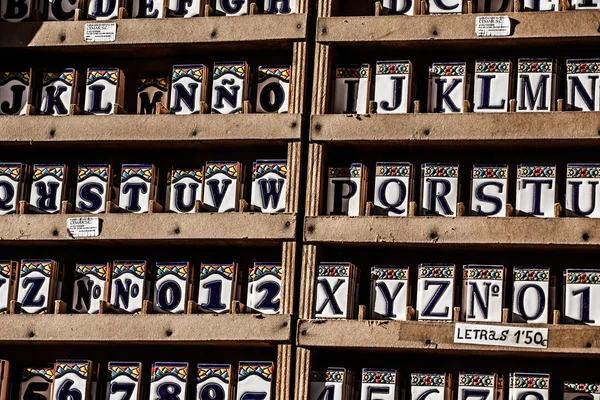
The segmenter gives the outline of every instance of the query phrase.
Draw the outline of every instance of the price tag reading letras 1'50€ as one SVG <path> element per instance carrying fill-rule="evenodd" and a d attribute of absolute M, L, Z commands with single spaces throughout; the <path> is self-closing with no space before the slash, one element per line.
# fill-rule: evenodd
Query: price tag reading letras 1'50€
<path fill-rule="evenodd" d="M 455 324 L 454 343 L 497 346 L 522 347 L 537 348 L 544 349 L 548 348 L 548 328 L 537 328 L 495 325 L 465 324 L 461 323 Z"/>

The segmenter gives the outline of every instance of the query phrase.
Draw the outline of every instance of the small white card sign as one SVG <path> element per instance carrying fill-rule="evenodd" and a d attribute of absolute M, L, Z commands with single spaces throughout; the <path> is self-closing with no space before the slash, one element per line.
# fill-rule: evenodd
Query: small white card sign
<path fill-rule="evenodd" d="M 99 236 L 100 232 L 100 219 L 97 217 L 81 217 L 77 218 L 67 218 L 67 231 L 71 237 L 94 237 Z"/>
<path fill-rule="evenodd" d="M 84 40 L 87 42 L 114 42 L 116 39 L 117 23 L 86 23 L 84 29 Z"/>
<path fill-rule="evenodd" d="M 475 26 L 475 32 L 477 36 L 510 36 L 511 32 L 511 27 L 510 18 L 507 16 L 477 16 Z"/>
<path fill-rule="evenodd" d="M 525 326 L 521 327 L 500 325 L 469 324 L 463 323 L 457 323 L 455 326 L 454 343 L 499 346 L 519 347 L 540 348 L 544 349 L 548 347 L 548 328 L 530 328 Z"/>

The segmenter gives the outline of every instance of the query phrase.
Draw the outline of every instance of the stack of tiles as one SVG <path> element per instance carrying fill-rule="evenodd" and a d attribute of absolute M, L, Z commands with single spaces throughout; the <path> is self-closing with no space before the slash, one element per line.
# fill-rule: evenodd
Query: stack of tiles
<path fill-rule="evenodd" d="M 238 61 L 234 62 L 220 62 L 214 64 L 211 113 L 216 114 L 239 114 L 243 112 L 243 102 L 248 99 L 248 88 L 249 84 L 248 69 L 248 64 L 245 62 Z"/>
<path fill-rule="evenodd" d="M 333 113 L 354 114 L 366 114 L 368 111 L 368 104 L 370 96 L 371 68 L 369 64 L 358 65 L 335 69 Z"/>
<path fill-rule="evenodd" d="M 526 58 L 518 60 L 517 94 L 516 98 L 517 102 L 517 112 L 548 112 L 556 110 L 556 100 L 558 83 L 557 72 L 558 67 L 556 61 L 551 59 L 529 59 Z"/>
<path fill-rule="evenodd" d="M 240 162 L 230 161 L 224 162 L 207 162 L 205 169 L 203 200 L 205 210 L 213 212 L 224 212 L 239 211 L 239 204 L 243 192 L 244 170 Z"/>
<path fill-rule="evenodd" d="M 592 400 L 598 400 L 600 397 L 600 384 L 595 382 L 582 382 L 564 381 L 563 400 L 587 399 Z"/>
<path fill-rule="evenodd" d="M 40 114 L 54 116 L 64 116 L 73 114 L 73 106 L 76 102 L 78 91 L 79 76 L 77 71 L 73 68 L 68 68 L 61 71 L 44 71 L 42 79 L 41 104 Z"/>
<path fill-rule="evenodd" d="M 516 211 L 520 215 L 551 218 L 557 216 L 555 213 L 555 204 L 557 199 L 556 176 L 556 164 L 520 164 L 517 169 Z"/>
<path fill-rule="evenodd" d="M 68 167 L 63 164 L 40 164 L 33 166 L 33 175 L 29 200 L 31 212 L 38 213 L 56 214 L 60 212 L 62 203 L 66 199 L 67 191 L 67 187 Z"/>
<path fill-rule="evenodd" d="M 315 318 L 331 318 L 352 319 L 356 317 L 358 289 L 358 277 L 359 273 L 357 269 L 353 264 L 349 263 L 337 262 L 339 263 L 320 263 L 318 269 L 316 284 L 315 306 L 314 313 Z"/>
<path fill-rule="evenodd" d="M 466 111 L 464 107 L 469 91 L 468 77 L 466 73 L 466 63 L 433 63 L 429 69 L 429 88 L 428 97 L 429 101 L 428 108 L 428 112 L 433 113 L 461 113 Z"/>
<path fill-rule="evenodd" d="M 27 115 L 27 105 L 31 103 L 32 89 L 32 70 L 27 71 L 13 72 L 0 72 L 0 115 Z"/>
<path fill-rule="evenodd" d="M 141 76 L 138 78 L 137 97 L 137 114 L 156 114 L 159 102 L 165 109 L 169 94 L 169 76 Z"/>
<path fill-rule="evenodd" d="M 421 215 L 437 215 L 449 217 L 453 217 L 457 216 L 460 189 L 458 176 L 459 170 L 458 164 L 441 164 L 427 163 L 422 165 L 421 170 L 422 183 L 421 186 Z"/>
<path fill-rule="evenodd" d="M 175 396 L 180 395 L 185 399 L 187 390 L 188 376 L 188 362 L 157 362 L 152 365 L 152 369 L 150 385 L 150 398 L 158 399 L 167 396 Z"/>
<path fill-rule="evenodd" d="M 84 112 L 95 115 L 110 115 L 115 114 L 115 105 L 123 106 L 124 102 L 125 77 L 122 71 L 117 68 L 100 69 L 96 68 L 91 68 L 87 70 L 86 89 Z"/>
<path fill-rule="evenodd" d="M 287 65 L 280 66 L 259 66 L 258 71 L 258 81 L 256 95 L 256 113 L 289 113 L 289 92 L 291 73 L 291 66 Z"/>
<path fill-rule="evenodd" d="M 366 166 L 358 163 L 354 163 L 347 167 L 335 167 L 329 168 L 328 177 L 327 208 L 326 215 L 344 215 L 355 216 L 364 215 L 366 200 L 368 175 Z"/>
<path fill-rule="evenodd" d="M 16 213 L 19 205 L 19 201 L 25 197 L 26 187 L 26 179 L 30 173 L 28 165 L 17 163 L 2 163 L 0 166 L 0 215 L 12 214 Z"/>
<path fill-rule="evenodd" d="M 150 213 L 151 201 L 156 201 L 158 192 L 157 188 L 158 184 L 158 170 L 154 165 L 148 164 L 126 164 L 122 165 L 119 201 L 119 209 L 126 212 L 135 213 Z"/>
<path fill-rule="evenodd" d="M 52 395 L 51 400 L 62 400 L 65 393 L 79 393 L 78 398 L 82 400 L 92 400 L 98 398 L 99 386 L 97 383 L 98 371 L 97 366 L 94 362 L 87 360 L 57 360 L 54 367 L 54 378 L 52 386 Z"/>
<path fill-rule="evenodd" d="M 60 299 L 60 293 L 56 293 L 61 286 L 62 276 L 62 270 L 60 265 L 52 260 L 21 260 L 16 300 L 20 307 L 20 314 L 45 314 L 54 312 L 54 303 L 56 298 Z"/>
<path fill-rule="evenodd" d="M 112 266 L 110 295 L 112 307 L 119 313 L 127 313 L 132 314 L 141 312 L 143 301 L 146 297 L 147 286 L 148 278 L 146 261 L 114 261 Z"/>
<path fill-rule="evenodd" d="M 595 291 L 600 289 L 600 270 L 578 269 L 567 269 L 565 273 L 564 290 L 564 319 L 566 323 L 573 323 L 591 325 L 600 325 L 600 307 L 594 305 L 600 301 L 599 295 Z"/>
<path fill-rule="evenodd" d="M 275 367 L 272 362 L 240 362 L 238 369 L 238 378 L 236 400 L 243 400 L 251 398 L 267 399 L 271 399 L 274 391 L 274 372 Z"/>
<path fill-rule="evenodd" d="M 76 198 L 75 206 L 76 212 L 81 213 L 101 214 L 107 212 L 107 204 L 112 198 L 112 167 L 108 164 L 88 164 L 86 165 L 78 165 L 77 175 Z"/>
<path fill-rule="evenodd" d="M 232 400 L 234 392 L 234 387 L 232 383 L 235 383 L 235 376 L 231 373 L 234 372 L 230 364 L 197 364 L 197 370 L 196 399 L 202 400 L 207 399 L 215 399 Z"/>
<path fill-rule="evenodd" d="M 474 107 L 473 112 L 505 112 L 509 111 L 509 102 L 512 97 L 513 68 L 511 60 L 496 60 L 498 61 L 477 60 L 475 64 L 475 76 L 473 102 Z"/>
<path fill-rule="evenodd" d="M 600 186 L 600 164 L 567 164 L 567 170 L 565 207 L 566 209 L 566 216 L 594 218 L 600 218 L 600 192 L 599 194 Z"/>
<path fill-rule="evenodd" d="M 377 61 L 376 66 L 375 91 L 374 100 L 377 105 L 377 114 L 403 114 L 411 111 L 412 103 L 416 86 L 413 81 L 413 68 L 411 62 L 405 60 L 403 61 Z"/>
<path fill-rule="evenodd" d="M 72 306 L 73 313 L 82 313 L 95 314 L 99 313 L 101 307 L 100 302 L 110 300 L 110 264 L 84 264 L 78 263 L 75 267 L 75 271 Z"/>
<path fill-rule="evenodd" d="M 287 160 L 258 160 L 253 163 L 251 190 L 251 204 L 252 210 L 267 213 L 271 213 L 284 212 L 286 205 L 287 181 L 288 167 Z"/>
<path fill-rule="evenodd" d="M 590 59 L 586 60 L 566 60 L 567 92 L 566 104 L 568 109 L 580 111 L 600 111 L 600 91 L 597 87 L 597 80 L 600 79 L 600 59 Z"/>
<path fill-rule="evenodd" d="M 194 271 L 189 262 L 182 261 L 178 262 L 156 262 L 156 277 L 154 285 L 154 311 L 160 313 L 165 313 L 182 314 L 186 311 L 187 305 L 193 291 Z"/>
<path fill-rule="evenodd" d="M 551 313 L 549 312 L 550 306 L 549 300 L 550 294 L 550 270 L 546 267 L 513 267 L 514 280 L 513 287 L 513 313 L 512 318 L 513 322 L 540 323 L 548 323 Z"/>
<path fill-rule="evenodd" d="M 310 395 L 309 400 L 329 399 L 342 400 L 352 400 L 354 393 L 354 377 L 352 371 L 342 368 L 329 367 L 324 370 L 312 371 L 311 372 Z"/>
<path fill-rule="evenodd" d="M 203 182 L 204 172 L 202 167 L 198 169 L 173 169 L 168 177 L 167 190 L 167 207 L 168 211 L 178 213 L 193 213 L 199 211 L 198 203 L 202 201 L 203 195 Z"/>
<path fill-rule="evenodd" d="M 509 374 L 509 400 L 522 400 L 531 397 L 541 400 L 549 400 L 550 375 L 541 373 L 522 373 L 517 372 Z"/>
<path fill-rule="evenodd" d="M 497 383 L 497 375 L 494 373 L 471 373 L 459 372 L 458 377 L 458 392 L 457 394 L 459 399 L 477 398 L 493 400 L 496 398 L 498 390 Z"/>
<path fill-rule="evenodd" d="M 44 366 L 42 367 L 26 367 L 22 370 L 19 388 L 19 400 L 25 400 L 31 392 L 35 392 L 47 400 L 51 399 L 51 389 L 54 378 L 55 371 L 54 370 L 54 366 Z"/>
<path fill-rule="evenodd" d="M 503 307 L 504 301 L 504 284 L 505 270 L 504 266 L 498 265 L 465 265 L 463 268 L 463 287 L 462 320 L 469 322 L 502 322 Z"/>
<path fill-rule="evenodd" d="M 108 372 L 106 389 L 107 395 L 107 400 L 121 400 L 128 395 L 130 400 L 141 400 L 142 390 L 141 376 L 142 372 L 142 364 L 138 362 L 108 362 Z"/>
<path fill-rule="evenodd" d="M 509 170 L 507 164 L 477 164 L 473 166 L 471 180 L 471 193 L 470 214 L 491 217 L 507 217 L 508 176 Z"/>
<path fill-rule="evenodd" d="M 410 297 L 409 270 L 409 266 L 395 266 L 379 265 L 371 268 L 371 319 L 407 320 L 408 309 L 407 309 Z"/>
<path fill-rule="evenodd" d="M 425 397 L 429 400 L 452 400 L 452 375 L 445 373 L 411 373 L 410 382 L 411 399 L 418 399 Z"/>
<path fill-rule="evenodd" d="M 210 264 L 202 263 L 200 267 L 200 275 L 198 288 L 198 304 L 201 312 L 210 313 L 231 313 L 232 301 L 239 298 L 241 288 L 238 282 L 238 269 L 236 263 L 232 263 Z"/>
<path fill-rule="evenodd" d="M 362 370 L 362 375 L 360 395 L 360 400 L 370 400 L 375 398 L 383 400 L 396 400 L 400 398 L 399 373 L 394 369 L 376 369 L 366 368 Z"/>
<path fill-rule="evenodd" d="M 283 268 L 281 263 L 261 263 L 257 262 L 249 271 L 248 289 L 247 298 L 247 305 L 251 311 L 255 311 L 264 314 L 276 314 L 280 313 L 281 307 L 281 293 Z"/>
<path fill-rule="evenodd" d="M 416 308 L 417 320 L 453 321 L 454 316 L 453 309 L 455 273 L 455 265 L 451 264 L 419 264 L 418 269 L 417 298 Z"/>
<path fill-rule="evenodd" d="M 414 200 L 414 168 L 412 164 L 404 162 L 378 162 L 376 165 L 376 170 L 374 194 L 374 214 L 378 215 L 399 216 L 409 216 L 409 204 Z"/>
<path fill-rule="evenodd" d="M 207 86 L 205 82 L 208 72 L 208 68 L 202 64 L 197 64 L 193 65 L 177 65 L 173 66 L 172 75 L 170 97 L 170 112 L 177 115 L 188 115 L 201 113 L 202 107 L 202 102 L 206 102 Z"/>

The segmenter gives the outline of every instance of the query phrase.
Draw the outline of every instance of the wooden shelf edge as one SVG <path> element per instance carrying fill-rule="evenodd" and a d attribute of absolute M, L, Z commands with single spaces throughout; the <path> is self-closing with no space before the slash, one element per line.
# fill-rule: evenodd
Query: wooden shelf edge
<path fill-rule="evenodd" d="M 297 345 L 302 347 L 337 348 L 364 350 L 409 351 L 432 351 L 449 354 L 462 353 L 480 353 L 484 351 L 489 355 L 520 355 L 524 353 L 573 356 L 595 355 L 600 354 L 600 331 L 597 327 L 576 325 L 542 325 L 548 328 L 548 349 L 514 347 L 454 344 L 455 323 L 414 321 L 328 320 L 298 320 Z M 517 324 L 507 324 L 513 326 L 526 326 Z"/>
<path fill-rule="evenodd" d="M 0 145 L 49 145 L 66 146 L 76 144 L 110 145 L 145 146 L 202 146 L 218 144 L 245 144 L 252 142 L 284 143 L 288 141 L 301 139 L 302 125 L 302 114 L 239 114 L 233 115 L 200 114 L 196 115 L 118 115 L 100 116 L 90 115 L 57 117 L 47 116 L 0 116 Z"/>
<path fill-rule="evenodd" d="M 567 248 L 596 249 L 600 244 L 600 236 L 593 232 L 600 232 L 600 219 L 574 218 L 561 217 L 557 218 L 516 217 L 494 218 L 471 216 L 449 218 L 445 217 L 379 217 L 318 216 L 305 218 L 304 243 L 321 244 L 380 246 L 409 245 L 423 245 L 441 247 L 459 246 L 474 247 L 484 245 L 489 249 L 522 247 L 527 248 Z"/>
<path fill-rule="evenodd" d="M 434 145 L 472 147 L 488 145 L 514 147 L 530 144 L 534 146 L 548 146 L 583 145 L 588 146 L 596 142 L 600 145 L 600 112 L 553 112 L 551 113 L 474 113 L 452 114 L 390 114 L 344 115 L 340 114 L 312 115 L 311 120 L 311 130 L 310 137 L 313 142 L 330 143 L 363 144 Z M 570 126 L 567 131 L 563 126 Z"/>
<path fill-rule="evenodd" d="M 291 315 L 235 314 L 204 314 L 182 315 L 153 314 L 143 315 L 98 315 L 58 314 L 56 315 L 0 315 L 0 345 L 19 344 L 82 344 L 86 345 L 155 344 L 167 345 L 182 344 L 203 344 L 212 345 L 235 344 L 248 346 L 253 345 L 278 344 L 291 343 Z"/>

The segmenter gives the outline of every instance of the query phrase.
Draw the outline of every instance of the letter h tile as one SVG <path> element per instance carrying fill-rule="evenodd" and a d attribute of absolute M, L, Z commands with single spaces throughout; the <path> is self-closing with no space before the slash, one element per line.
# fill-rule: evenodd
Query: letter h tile
<path fill-rule="evenodd" d="M 357 271 L 355 265 L 348 263 L 320 263 L 315 284 L 315 318 L 331 318 L 350 319 L 354 318 L 355 310 L 354 312 L 357 290 L 356 285 Z"/>
<path fill-rule="evenodd" d="M 507 216 L 508 171 L 509 172 L 508 164 L 491 164 L 487 165 L 479 164 L 473 166 L 471 181 L 471 205 L 470 214 L 491 217 L 503 217 Z"/>
<path fill-rule="evenodd" d="M 419 264 L 418 269 L 417 300 L 416 306 L 417 320 L 423 320 L 453 321 L 453 315 L 455 272 L 455 266 L 452 264 Z"/>
<path fill-rule="evenodd" d="M 18 280 L 17 295 L 16 299 L 20 309 L 20 314 L 42 314 L 53 313 L 55 299 L 60 299 L 60 293 L 57 293 L 61 286 L 60 282 L 62 279 L 62 270 L 59 264 L 52 260 L 21 260 Z"/>
<path fill-rule="evenodd" d="M 26 191 L 26 177 L 30 176 L 29 166 L 21 163 L 2 163 L 0 166 L 0 191 L 3 195 L 0 199 L 0 215 L 12 214 L 16 214 L 20 201 L 24 200 Z"/>
<path fill-rule="evenodd" d="M 370 96 L 371 68 L 369 64 L 363 64 L 361 65 L 355 65 L 347 67 L 335 69 L 333 113 L 352 114 L 365 114 L 369 112 L 368 107 L 368 103 Z"/>
<path fill-rule="evenodd" d="M 565 205 L 567 216 L 577 217 L 600 218 L 600 209 L 599 205 L 600 199 L 599 187 L 600 179 L 600 164 L 567 164 L 567 182 Z"/>
<path fill-rule="evenodd" d="M 555 205 L 557 197 L 556 178 L 556 164 L 519 164 L 517 171 L 516 210 L 517 214 L 530 216 L 550 218 L 556 217 L 555 212 Z"/>
<path fill-rule="evenodd" d="M 89 164 L 78 166 L 77 179 L 76 197 L 75 210 L 79 213 L 101 214 L 106 212 L 106 208 L 107 202 L 111 200 L 112 184 L 112 170 L 110 164 L 99 164 L 95 165 Z"/>
<path fill-rule="evenodd" d="M 514 281 L 513 286 L 513 305 L 512 318 L 513 322 L 536 323 L 548 323 L 550 314 L 549 310 L 550 306 L 550 272 L 548 267 L 514 267 L 513 272 Z"/>
<path fill-rule="evenodd" d="M 243 102 L 248 99 L 249 72 L 248 65 L 245 61 L 236 61 L 232 62 L 220 62 L 214 64 L 213 77 L 211 114 L 239 114 L 243 113 Z M 217 2 L 226 2 L 231 0 L 217 0 Z M 239 0 L 244 2 L 247 0 Z"/>
<path fill-rule="evenodd" d="M 364 215 L 365 207 L 368 175 L 367 172 L 367 167 L 359 163 L 354 163 L 347 167 L 332 167 L 328 169 L 327 215 L 344 215 L 355 216 Z"/>
<path fill-rule="evenodd" d="M 72 305 L 72 312 L 80 314 L 84 313 L 91 314 L 98 314 L 100 310 L 100 301 L 109 301 L 110 297 L 110 264 L 84 264 L 78 263 L 75 267 L 75 272 Z"/>
<path fill-rule="evenodd" d="M 396 266 L 378 265 L 371 268 L 371 319 L 407 320 L 407 307 L 410 296 L 409 273 L 409 266 Z"/>
<path fill-rule="evenodd" d="M 468 85 L 466 71 L 466 63 L 433 63 L 429 69 L 429 75 L 428 112 L 433 113 L 465 113 L 464 102 L 467 98 L 468 92 Z"/>
<path fill-rule="evenodd" d="M 421 215 L 437 215 L 449 217 L 453 217 L 457 216 L 458 210 L 459 192 L 459 168 L 458 164 L 443 164 L 428 163 L 422 164 L 421 171 L 422 180 L 421 187 L 422 191 L 421 198 Z"/>
<path fill-rule="evenodd" d="M 451 375 L 446 373 L 411 373 L 410 381 L 411 399 L 436 400 L 452 400 L 452 390 Z"/>
<path fill-rule="evenodd" d="M 251 199 L 251 206 L 253 211 L 260 211 L 264 213 L 269 213 L 284 212 L 286 199 L 288 166 L 286 160 L 257 160 L 253 165 Z"/>
<path fill-rule="evenodd" d="M 463 287 L 462 320 L 469 322 L 502 322 L 502 316 L 504 300 L 504 284 L 505 270 L 504 266 L 498 265 L 471 265 L 463 266 Z"/>
<path fill-rule="evenodd" d="M 27 71 L 14 72 L 0 72 L 0 115 L 26 115 L 28 112 L 28 105 L 32 103 L 32 88 L 33 80 L 32 75 L 32 70 Z"/>
<path fill-rule="evenodd" d="M 67 68 L 61 71 L 44 71 L 43 76 L 41 100 L 41 114 L 55 116 L 64 116 L 73 114 L 71 105 L 76 105 L 78 96 L 78 84 L 79 76 L 77 71 L 73 68 Z M 61 2 L 58 0 L 56 4 Z"/>
<path fill-rule="evenodd" d="M 147 276 L 147 266 L 146 261 L 119 261 L 113 261 L 111 275 L 111 286 L 110 295 L 112 307 L 119 313 L 134 314 L 141 312 L 143 301 L 146 297 L 148 283 Z"/>
<path fill-rule="evenodd" d="M 117 68 L 91 68 L 87 70 L 85 103 L 84 108 L 85 113 L 96 115 L 110 115 L 115 114 L 116 106 L 122 107 L 124 103 L 125 77 L 122 71 Z"/>
<path fill-rule="evenodd" d="M 592 325 L 596 326 L 600 325 L 600 307 L 594 304 L 599 304 L 600 298 L 600 271 L 587 269 L 567 269 L 565 283 L 565 301 L 564 318 L 566 323 Z"/>
<path fill-rule="evenodd" d="M 556 110 L 556 97 L 558 80 L 557 77 L 557 68 L 556 61 L 551 59 L 534 59 L 524 58 L 518 60 L 517 93 L 517 112 L 548 112 Z M 541 0 L 533 0 L 538 2 Z"/>
<path fill-rule="evenodd" d="M 567 82 L 566 104 L 568 109 L 580 111 L 600 111 L 600 59 L 572 60 L 566 60 L 567 72 L 566 74 Z M 600 1 L 597 6 L 600 10 Z"/>
<path fill-rule="evenodd" d="M 280 313 L 280 302 L 283 270 L 282 263 L 269 263 L 255 262 L 253 267 L 249 271 L 249 275 L 247 299 L 247 304 L 250 310 L 259 312 L 263 314 L 276 314 Z"/>
<path fill-rule="evenodd" d="M 155 312 L 162 313 L 183 314 L 187 307 L 188 301 L 192 292 L 193 274 L 193 269 L 187 261 L 179 262 L 156 262 L 156 279 L 154 285 L 154 302 L 153 307 Z"/>

